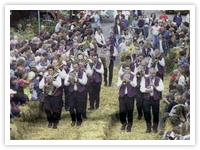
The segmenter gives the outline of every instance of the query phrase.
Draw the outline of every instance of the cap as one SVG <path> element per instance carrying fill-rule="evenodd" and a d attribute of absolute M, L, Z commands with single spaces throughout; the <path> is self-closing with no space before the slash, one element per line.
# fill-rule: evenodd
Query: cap
<path fill-rule="evenodd" d="M 186 63 L 183 63 L 182 67 L 184 68 L 188 68 L 189 66 L 189 64 L 185 62 Z"/>
<path fill-rule="evenodd" d="M 16 94 L 17 92 L 11 89 L 10 90 L 10 94 Z"/>
<path fill-rule="evenodd" d="M 17 81 L 18 85 L 22 85 L 24 82 L 24 80 L 22 79 L 20 79 Z"/>

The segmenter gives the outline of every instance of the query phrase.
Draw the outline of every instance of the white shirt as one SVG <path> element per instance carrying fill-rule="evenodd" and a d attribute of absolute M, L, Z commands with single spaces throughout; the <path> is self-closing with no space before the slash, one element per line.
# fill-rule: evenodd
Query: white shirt
<path fill-rule="evenodd" d="M 190 23 L 190 14 L 187 14 L 186 18 L 186 22 L 189 23 Z"/>
<path fill-rule="evenodd" d="M 130 82 L 130 83 L 132 87 L 136 87 L 137 85 L 137 79 L 134 75 L 133 81 Z M 122 85 L 123 84 L 121 79 L 119 75 L 118 80 L 117 84 L 116 84 L 119 89 Z M 127 90 L 127 86 L 125 89 L 125 93 L 126 95 L 128 91 Z"/>
<path fill-rule="evenodd" d="M 55 32 L 59 32 L 60 28 L 62 27 L 60 23 L 57 23 L 55 28 Z"/>
<path fill-rule="evenodd" d="M 104 73 L 104 68 L 102 62 L 101 65 L 100 69 L 96 69 L 96 66 L 94 66 L 94 70 L 95 69 L 97 73 L 102 74 Z M 92 68 L 92 75 L 94 71 Z"/>
<path fill-rule="evenodd" d="M 116 56 L 114 57 L 118 56 L 118 52 L 115 46 L 114 47 L 114 51 L 113 56 Z"/>
<path fill-rule="evenodd" d="M 79 79 L 79 83 L 83 85 L 86 85 L 87 81 L 87 77 L 85 72 L 83 72 L 83 74 L 82 79 L 78 78 L 77 79 Z M 65 79 L 64 84 L 65 86 L 69 86 L 70 85 L 69 78 L 69 74 L 67 74 Z M 77 85 L 74 86 L 74 91 L 77 91 Z M 78 73 L 75 75 L 78 77 Z"/>
<path fill-rule="evenodd" d="M 121 28 L 118 24 L 117 26 L 118 34 L 119 37 L 121 34 Z"/>
<path fill-rule="evenodd" d="M 125 42 L 121 42 L 119 46 L 120 53 L 121 52 L 126 50 L 126 43 Z"/>
<path fill-rule="evenodd" d="M 158 60 L 155 66 L 156 71 L 158 71 L 158 63 L 162 66 L 164 67 L 165 65 L 165 61 L 163 57 L 161 60 Z M 151 68 L 151 67 L 152 63 L 151 65 L 152 61 L 152 57 L 149 61 L 148 67 Z"/>
<path fill-rule="evenodd" d="M 178 81 L 178 85 L 182 85 L 180 86 L 185 87 L 186 83 L 185 77 L 182 75 L 181 75 Z"/>
<path fill-rule="evenodd" d="M 160 53 L 164 52 L 163 49 L 162 44 L 162 40 L 159 40 L 159 47 Z"/>
<path fill-rule="evenodd" d="M 157 26 L 152 26 L 152 35 L 158 35 L 159 34 L 160 26 L 155 27 Z"/>
<path fill-rule="evenodd" d="M 96 41 L 103 46 L 104 45 L 106 44 L 105 41 L 104 35 L 101 33 L 102 34 L 98 34 L 98 32 L 96 32 L 95 37 Z"/>
<path fill-rule="evenodd" d="M 151 97 L 152 95 L 153 97 L 154 89 L 151 85 L 151 88 L 149 89 L 145 87 L 145 78 L 142 78 L 141 82 L 140 91 L 143 93 L 150 93 Z M 158 92 L 162 92 L 164 89 L 164 85 L 162 79 L 160 79 L 158 86 L 157 85 L 156 89 Z M 153 84 L 155 81 L 155 77 L 152 81 Z"/>
<path fill-rule="evenodd" d="M 126 20 L 128 20 L 129 19 L 130 11 L 122 11 L 122 14 L 124 14 Z"/>
<path fill-rule="evenodd" d="M 58 76 L 57 75 L 56 80 L 55 80 L 51 83 L 57 88 L 58 88 L 62 85 L 60 76 Z M 45 82 L 45 77 L 47 76 L 44 76 L 40 82 L 39 84 L 39 88 L 42 89 L 44 88 Z"/>

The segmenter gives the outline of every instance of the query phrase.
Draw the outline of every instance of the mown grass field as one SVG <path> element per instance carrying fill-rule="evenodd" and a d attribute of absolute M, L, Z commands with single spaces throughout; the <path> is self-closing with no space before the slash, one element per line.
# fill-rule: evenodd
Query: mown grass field
<path fill-rule="evenodd" d="M 63 109 L 62 118 L 59 123 L 57 130 L 47 127 L 48 123 L 46 120 L 44 113 L 40 109 L 40 102 L 31 102 L 30 109 L 26 105 L 21 107 L 22 114 L 22 118 L 15 118 L 13 124 L 11 124 L 11 128 L 12 128 L 10 136 L 12 140 L 159 140 L 163 137 L 153 133 L 146 134 L 146 124 L 143 117 L 142 120 L 137 120 L 136 103 L 134 106 L 134 120 L 132 130 L 132 132 L 120 131 L 121 125 L 118 114 L 119 110 L 118 97 L 118 90 L 115 84 L 117 81 L 117 73 L 118 69 L 115 66 L 114 72 L 113 87 L 104 87 L 102 84 L 101 96 L 100 109 L 87 112 L 88 119 L 83 121 L 82 126 L 78 127 L 77 126 L 71 127 L 71 121 L 69 113 Z M 165 88 L 163 95 L 168 92 L 169 79 L 169 75 L 166 75 L 164 80 Z M 163 112 L 164 104 L 161 99 L 160 117 Z"/>

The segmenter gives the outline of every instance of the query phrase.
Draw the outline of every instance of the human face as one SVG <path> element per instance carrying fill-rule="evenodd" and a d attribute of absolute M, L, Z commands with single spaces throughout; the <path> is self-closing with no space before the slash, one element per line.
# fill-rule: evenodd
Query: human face
<path fill-rule="evenodd" d="M 78 64 L 74 64 L 73 67 L 74 71 L 77 72 L 78 72 L 79 68 Z"/>
<path fill-rule="evenodd" d="M 110 40 L 106 40 L 106 45 L 110 45 Z"/>
<path fill-rule="evenodd" d="M 14 94 L 10 94 L 10 98 L 13 98 L 14 96 Z"/>
<path fill-rule="evenodd" d="M 55 71 L 52 69 L 48 69 L 48 74 L 51 75 L 53 75 L 51 74 Z"/>
<path fill-rule="evenodd" d="M 153 69 L 151 69 L 149 73 L 150 78 L 154 78 L 156 75 L 156 71 Z"/>
<path fill-rule="evenodd" d="M 52 65 L 55 67 L 58 63 L 58 61 L 57 60 L 53 60 Z"/>
<path fill-rule="evenodd" d="M 83 55 L 79 55 L 78 58 L 79 62 L 83 62 L 84 60 L 84 59 Z"/>
<path fill-rule="evenodd" d="M 125 67 L 124 72 L 127 73 L 131 73 L 131 71 L 130 67 Z"/>
<path fill-rule="evenodd" d="M 96 62 L 97 62 L 98 58 L 97 56 L 93 56 L 93 61 Z"/>

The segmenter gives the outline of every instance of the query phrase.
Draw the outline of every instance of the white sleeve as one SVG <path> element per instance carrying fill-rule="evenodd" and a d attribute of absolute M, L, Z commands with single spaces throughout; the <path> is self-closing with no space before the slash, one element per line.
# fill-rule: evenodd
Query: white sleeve
<path fill-rule="evenodd" d="M 118 76 L 120 76 L 124 73 L 122 68 L 124 67 L 121 66 L 118 73 Z"/>
<path fill-rule="evenodd" d="M 136 87 L 137 85 L 137 78 L 138 77 L 134 76 L 133 81 L 130 82 L 131 86 Z"/>
<path fill-rule="evenodd" d="M 75 71 L 74 70 L 72 66 L 72 64 L 71 63 L 70 68 L 69 72 Z"/>
<path fill-rule="evenodd" d="M 181 76 L 178 81 L 178 85 L 185 86 L 185 78 L 182 76 Z"/>
<path fill-rule="evenodd" d="M 146 91 L 145 84 L 145 78 L 142 78 L 141 81 L 140 91 L 143 93 L 147 92 Z"/>
<path fill-rule="evenodd" d="M 114 51 L 113 56 L 118 56 L 118 52 L 115 46 L 114 47 Z"/>
<path fill-rule="evenodd" d="M 45 84 L 44 81 L 44 76 L 41 81 L 39 83 L 39 88 L 42 89 L 43 89 Z"/>
<path fill-rule="evenodd" d="M 156 90 L 160 92 L 162 92 L 164 89 L 164 85 L 162 79 L 160 79 L 159 84 L 160 85 L 156 87 Z"/>
<path fill-rule="evenodd" d="M 101 41 L 101 37 L 102 36 L 98 35 L 98 33 L 96 33 L 95 36 L 96 41 L 100 44 L 103 45 L 103 43 Z"/>
<path fill-rule="evenodd" d="M 106 44 L 105 39 L 103 34 L 101 33 L 102 40 L 104 45 Z"/>
<path fill-rule="evenodd" d="M 158 61 L 160 65 L 164 67 L 165 65 L 165 61 L 163 57 L 162 59 Z"/>
<path fill-rule="evenodd" d="M 102 62 L 101 64 L 101 68 L 99 69 L 95 69 L 96 71 L 97 72 L 101 74 L 105 73 L 104 72 L 104 68 Z"/>
<path fill-rule="evenodd" d="M 83 76 L 82 79 L 79 79 L 79 83 L 83 84 L 81 85 L 86 85 L 87 81 L 87 77 L 85 72 L 83 72 Z"/>
<path fill-rule="evenodd" d="M 89 63 L 88 63 L 86 67 L 86 75 L 91 76 L 93 72 L 93 71 L 90 66 Z"/>
<path fill-rule="evenodd" d="M 151 50 L 150 55 L 153 56 L 155 55 L 155 53 L 151 47 Z"/>
<path fill-rule="evenodd" d="M 65 79 L 66 73 L 64 69 L 61 71 L 59 71 L 59 75 L 61 79 Z"/>
<path fill-rule="evenodd" d="M 149 68 L 151 68 L 152 58 L 149 60 L 148 67 Z"/>
<path fill-rule="evenodd" d="M 135 66 L 134 72 L 131 73 L 135 75 L 136 75 L 137 71 L 137 67 Z"/>
<path fill-rule="evenodd" d="M 66 74 L 65 80 L 64 83 L 65 86 L 69 86 L 70 82 L 68 82 L 69 78 L 69 74 Z"/>
<path fill-rule="evenodd" d="M 122 80 L 121 79 L 119 75 L 118 80 L 117 84 L 116 84 L 118 88 L 120 88 L 122 84 Z"/>
<path fill-rule="evenodd" d="M 71 48 L 66 52 L 66 56 L 69 57 L 70 56 L 70 52 Z"/>
<path fill-rule="evenodd" d="M 58 88 L 62 85 L 61 80 L 61 79 L 58 75 L 56 79 L 56 80 L 52 82 L 55 87 Z"/>

